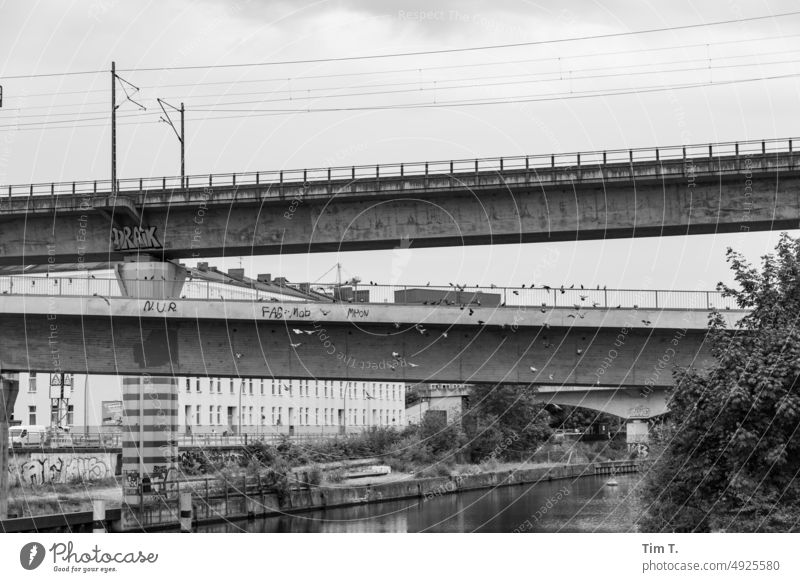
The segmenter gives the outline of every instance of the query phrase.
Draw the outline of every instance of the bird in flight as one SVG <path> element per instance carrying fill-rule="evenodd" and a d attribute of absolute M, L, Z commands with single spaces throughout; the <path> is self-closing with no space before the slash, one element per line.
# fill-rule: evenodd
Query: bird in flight
<path fill-rule="evenodd" d="M 290 343 L 291 347 L 295 348 L 300 346 L 302 344 L 299 342 L 297 343 Z"/>
<path fill-rule="evenodd" d="M 539 370 L 533 366 L 530 366 L 530 368 L 531 372 L 535 373 Z"/>
<path fill-rule="evenodd" d="M 322 314 L 325 316 L 329 315 L 330 311 L 329 311 L 322 309 L 321 310 Z"/>

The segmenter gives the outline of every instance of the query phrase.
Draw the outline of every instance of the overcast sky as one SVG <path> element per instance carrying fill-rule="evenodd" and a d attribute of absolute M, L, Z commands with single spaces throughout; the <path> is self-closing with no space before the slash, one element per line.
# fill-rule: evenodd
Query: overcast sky
<path fill-rule="evenodd" d="M 798 77 L 726 84 L 730 81 L 799 74 L 800 15 L 701 28 L 511 48 L 432 55 L 301 64 L 211 68 L 207 66 L 385 54 L 582 37 L 776 14 L 798 10 L 797 2 L 534 2 L 505 0 L 489 2 L 419 0 L 387 1 L 352 0 L 308 2 L 185 0 L 143 2 L 0 1 L 0 83 L 5 91 L 0 117 L 0 184 L 109 178 L 109 73 L 14 79 L 15 75 L 108 70 L 113 59 L 127 81 L 141 89 L 127 101 L 120 90 L 119 177 L 175 175 L 179 170 L 179 144 L 169 128 L 160 122 L 156 96 L 187 107 L 187 172 L 192 174 L 558 152 L 798 136 Z M 535 272 L 540 281 L 603 284 L 610 287 L 709 288 L 728 275 L 723 252 L 731 244 L 755 259 L 773 246 L 775 233 L 434 249 L 359 252 L 242 259 L 249 272 L 271 272 L 294 281 L 315 280 L 339 260 L 347 273 L 369 281 L 527 284 Z M 538 101 L 495 105 L 361 111 L 302 112 L 309 108 L 338 108 L 508 98 L 534 98 Z M 612 96 L 574 97 L 585 91 L 611 92 L 698 83 L 701 87 Z M 239 266 L 238 258 L 210 260 L 221 267 Z M 146 71 L 142 68 L 206 66 L 198 69 Z M 297 111 L 275 115 L 274 109 Z"/>

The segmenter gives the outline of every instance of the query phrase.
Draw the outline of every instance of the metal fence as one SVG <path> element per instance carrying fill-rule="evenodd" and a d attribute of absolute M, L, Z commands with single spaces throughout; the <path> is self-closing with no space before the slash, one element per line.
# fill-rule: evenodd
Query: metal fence
<path fill-rule="evenodd" d="M 260 185 L 280 187 L 284 184 L 307 184 L 337 181 L 378 180 L 382 178 L 424 176 L 443 176 L 489 172 L 536 170 L 571 167 L 594 167 L 628 165 L 643 162 L 655 162 L 664 166 L 694 161 L 737 156 L 765 156 L 782 153 L 791 155 L 795 138 L 741 141 L 659 147 L 603 150 L 540 155 L 463 159 L 400 163 L 280 170 L 256 172 L 192 175 L 182 178 L 178 176 L 125 179 L 118 179 L 118 192 L 133 192 L 181 189 L 193 187 L 232 187 L 244 185 Z M 111 193 L 111 180 L 56 182 L 0 186 L 0 195 L 21 196 Z"/>
<path fill-rule="evenodd" d="M 352 305 L 353 309 L 371 304 L 423 305 L 435 306 L 528 308 L 533 307 L 571 307 L 579 309 L 603 308 L 690 309 L 704 310 L 717 309 L 738 309 L 735 300 L 717 291 L 617 289 L 596 288 L 586 289 L 573 286 L 568 288 L 540 286 L 532 287 L 466 286 L 397 285 L 361 284 L 352 285 L 316 284 L 309 287 L 316 297 L 302 298 L 211 281 L 187 280 L 183 285 L 179 298 L 185 299 L 259 302 L 268 301 L 318 302 L 336 302 Z M 0 293 L 18 295 L 123 297 L 117 280 L 79 277 L 0 276 Z M 146 280 L 125 283 L 129 286 L 135 285 L 141 298 L 164 298 L 162 286 L 170 282 Z M 296 288 L 287 288 L 287 292 L 298 293 Z"/>

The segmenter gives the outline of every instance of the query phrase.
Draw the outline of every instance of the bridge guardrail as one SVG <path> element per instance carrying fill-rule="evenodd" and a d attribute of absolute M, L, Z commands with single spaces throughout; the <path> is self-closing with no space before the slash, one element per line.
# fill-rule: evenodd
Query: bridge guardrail
<path fill-rule="evenodd" d="M 675 164 L 683 166 L 689 161 L 756 156 L 766 156 L 779 153 L 792 154 L 795 138 L 735 141 L 660 147 L 617 149 L 551 154 L 412 162 L 232 173 L 196 174 L 184 177 L 174 176 L 117 179 L 117 192 L 138 192 L 156 190 L 180 190 L 186 188 L 205 188 L 262 185 L 279 188 L 285 184 L 328 183 L 339 180 L 379 180 L 383 178 L 466 175 L 482 172 L 529 171 L 562 168 L 587 168 L 627 166 L 642 162 L 655 162 L 666 168 Z M 0 195 L 11 197 L 22 196 L 111 193 L 111 180 L 89 180 L 91 181 L 49 182 L 0 186 Z"/>
<path fill-rule="evenodd" d="M 537 287 L 474 286 L 389 285 L 365 284 L 342 285 L 329 283 L 312 285 L 310 289 L 318 294 L 319 299 L 282 296 L 279 292 L 272 292 L 211 281 L 186 280 L 178 298 L 184 299 L 262 302 L 321 302 L 325 296 L 331 302 L 350 304 L 356 309 L 373 304 L 384 304 L 474 307 L 536 308 L 571 307 L 580 309 L 603 308 L 682 309 L 710 310 L 715 309 L 738 309 L 734 299 L 723 295 L 718 291 L 692 290 L 644 290 L 630 289 Z M 0 277 L 0 294 L 46 296 L 78 296 L 123 297 L 118 281 L 112 278 L 51 277 L 6 275 Z M 158 282 L 142 280 L 140 290 L 158 288 Z M 153 292 L 152 299 L 162 299 L 161 295 Z"/>

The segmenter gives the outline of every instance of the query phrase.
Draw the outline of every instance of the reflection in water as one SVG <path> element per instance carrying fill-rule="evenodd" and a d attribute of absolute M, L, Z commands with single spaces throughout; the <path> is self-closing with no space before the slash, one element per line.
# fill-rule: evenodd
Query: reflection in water
<path fill-rule="evenodd" d="M 632 491 L 638 478 L 636 474 L 616 476 L 620 486 L 606 487 L 607 477 L 588 477 L 571 480 L 560 480 L 531 485 L 520 485 L 441 496 L 429 500 L 413 499 L 349 507 L 199 527 L 201 532 L 357 532 L 511 532 L 515 530 L 538 532 L 614 532 L 635 531 L 635 522 L 638 516 L 638 504 Z"/>

